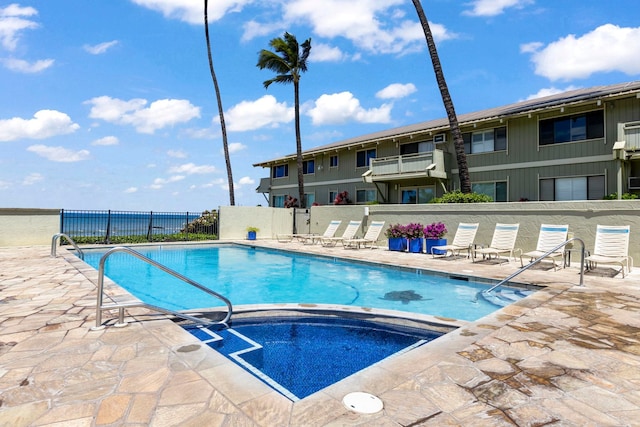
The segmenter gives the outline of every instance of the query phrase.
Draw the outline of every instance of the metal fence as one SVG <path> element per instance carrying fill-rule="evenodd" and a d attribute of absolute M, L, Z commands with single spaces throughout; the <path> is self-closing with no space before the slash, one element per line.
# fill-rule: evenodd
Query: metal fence
<path fill-rule="evenodd" d="M 119 243 L 124 242 L 131 243 L 142 242 L 217 239 L 218 233 L 218 221 L 217 212 L 173 212 L 93 210 L 64 210 L 60 210 L 60 232 L 66 234 L 79 243 Z"/>

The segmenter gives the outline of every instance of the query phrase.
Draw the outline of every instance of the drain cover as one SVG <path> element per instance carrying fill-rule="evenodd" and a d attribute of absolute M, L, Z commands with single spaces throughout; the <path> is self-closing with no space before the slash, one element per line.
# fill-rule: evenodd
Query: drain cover
<path fill-rule="evenodd" d="M 383 408 L 383 403 L 377 396 L 362 392 L 353 392 L 346 395 L 343 399 L 343 403 L 347 409 L 351 410 L 358 413 L 371 414 L 381 411 Z"/>

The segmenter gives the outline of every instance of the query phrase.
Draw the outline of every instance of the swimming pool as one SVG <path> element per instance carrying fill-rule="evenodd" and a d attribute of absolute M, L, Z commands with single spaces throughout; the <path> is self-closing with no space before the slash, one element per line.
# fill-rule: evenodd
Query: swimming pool
<path fill-rule="evenodd" d="M 466 277 L 434 273 L 418 269 L 396 268 L 288 252 L 237 245 L 179 246 L 136 246 L 136 251 L 227 297 L 235 306 L 249 304 L 329 304 L 394 310 L 470 321 L 477 320 L 501 307 L 477 296 L 479 292 L 491 286 L 492 282 Z M 125 253 L 114 253 L 105 262 L 105 272 L 107 276 L 144 302 L 173 310 L 199 309 L 220 306 L 220 301 L 190 287 L 161 271 Z M 85 262 L 97 268 L 101 257 L 106 250 L 100 251 L 85 251 Z M 527 295 L 514 293 L 516 299 Z"/>

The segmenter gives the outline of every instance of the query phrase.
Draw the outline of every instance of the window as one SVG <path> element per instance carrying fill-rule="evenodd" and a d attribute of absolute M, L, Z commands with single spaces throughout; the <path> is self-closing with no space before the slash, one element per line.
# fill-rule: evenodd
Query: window
<path fill-rule="evenodd" d="M 470 154 L 498 151 L 502 151 L 506 150 L 507 142 L 507 136 L 506 127 L 500 127 L 494 129 L 486 130 L 463 134 L 463 139 L 465 146 L 465 153 Z"/>
<path fill-rule="evenodd" d="M 373 202 L 377 201 L 376 193 L 376 189 L 368 189 L 366 190 L 356 190 L 356 203 L 363 204 L 361 203 Z"/>
<path fill-rule="evenodd" d="M 358 151 L 356 155 L 357 159 L 357 162 L 356 167 L 368 167 L 370 164 L 370 159 L 372 159 L 376 157 L 376 149 L 367 149 L 369 150 Z"/>
<path fill-rule="evenodd" d="M 402 189 L 401 194 L 401 203 L 406 204 L 422 204 L 427 203 L 432 200 L 435 196 L 435 187 L 422 187 L 420 188 L 408 188 Z"/>
<path fill-rule="evenodd" d="M 336 198 L 338 193 L 337 191 L 329 191 L 328 205 L 329 204 L 334 204 Z"/>
<path fill-rule="evenodd" d="M 288 164 L 284 164 L 286 165 L 282 165 L 274 166 L 272 169 L 272 178 L 279 178 L 288 177 Z"/>
<path fill-rule="evenodd" d="M 507 182 L 490 182 L 488 183 L 472 183 L 472 190 L 474 193 L 483 194 L 490 196 L 495 202 L 504 202 L 508 201 L 507 192 Z"/>
<path fill-rule="evenodd" d="M 303 174 L 314 174 L 315 170 L 315 161 L 313 160 L 306 160 L 308 161 L 303 161 Z"/>
<path fill-rule="evenodd" d="M 333 155 L 331 156 L 330 157 L 330 168 L 334 168 L 338 167 L 338 157 L 337 155 Z"/>
<path fill-rule="evenodd" d="M 404 144 L 400 145 L 400 155 L 404 155 L 409 154 L 425 152 L 431 152 L 434 150 L 434 146 L 433 142 L 429 141 L 422 141 L 424 142 L 419 142 Z"/>
<path fill-rule="evenodd" d="M 553 178 L 541 179 L 539 185 L 541 201 L 557 201 L 580 200 L 597 200 L 602 199 L 605 195 L 605 181 L 604 176 L 598 176 L 561 178 Z"/>
<path fill-rule="evenodd" d="M 539 121 L 539 145 L 549 145 L 568 142 L 585 140 L 604 137 L 604 114 L 601 110 L 583 114 Z"/>
<path fill-rule="evenodd" d="M 285 196 L 283 195 L 276 195 L 278 196 L 273 196 L 273 207 L 284 207 Z"/>
<path fill-rule="evenodd" d="M 315 193 L 306 193 L 304 194 L 305 200 L 305 207 L 309 208 L 310 207 L 312 206 L 315 201 Z"/>

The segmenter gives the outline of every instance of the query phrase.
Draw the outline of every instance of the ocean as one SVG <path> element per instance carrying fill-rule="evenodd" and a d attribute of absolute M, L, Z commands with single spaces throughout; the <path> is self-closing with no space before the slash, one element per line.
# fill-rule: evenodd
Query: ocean
<path fill-rule="evenodd" d="M 146 236 L 164 234 L 173 234 L 183 232 L 186 225 L 202 215 L 202 212 L 150 212 L 114 211 L 96 211 L 62 210 L 60 215 L 61 221 L 61 232 L 73 237 L 99 237 L 118 236 Z"/>

